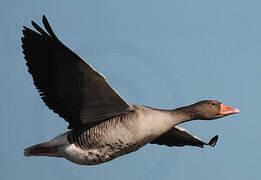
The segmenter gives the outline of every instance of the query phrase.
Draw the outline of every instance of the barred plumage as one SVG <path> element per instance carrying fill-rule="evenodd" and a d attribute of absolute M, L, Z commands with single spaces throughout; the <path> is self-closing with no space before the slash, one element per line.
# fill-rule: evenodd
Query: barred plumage
<path fill-rule="evenodd" d="M 116 140 L 118 141 L 113 144 L 107 144 L 100 140 L 104 139 L 107 134 L 117 130 L 117 126 L 122 126 L 126 128 L 127 128 L 132 125 L 131 120 L 135 122 L 135 116 L 137 119 L 137 113 L 136 115 L 134 111 L 129 113 L 125 113 L 115 117 L 106 121 L 89 124 L 84 125 L 79 128 L 71 130 L 68 134 L 68 142 L 73 143 L 78 147 L 82 149 L 92 149 L 93 147 L 97 148 L 101 148 L 104 146 L 108 146 L 112 149 L 115 149 L 116 146 L 119 147 L 123 145 L 124 144 L 120 137 Z"/>

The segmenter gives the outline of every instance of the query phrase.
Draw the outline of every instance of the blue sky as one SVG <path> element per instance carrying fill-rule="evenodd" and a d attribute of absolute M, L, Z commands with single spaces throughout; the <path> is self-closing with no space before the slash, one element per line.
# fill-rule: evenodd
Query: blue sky
<path fill-rule="evenodd" d="M 243 180 L 248 179 L 256 180 L 260 179 L 261 144 L 260 140 L 261 84 L 260 80 L 261 70 L 261 1 L 254 0 L 246 1 L 241 0 L 197 1 L 192 0 L 182 1 L 171 0 L 161 1 L 142 1 L 138 0 L 126 1 L 121 0 L 77 1 L 14 1 L 1 1 L 0 12 L 0 50 L 1 54 L 0 69 L 0 100 L 1 124 L 0 128 L 1 146 L 0 179 L 69 179 L 123 179 L 127 180 L 140 179 L 233 179 Z M 104 74 L 112 85 L 128 102 L 160 108 L 173 108 L 190 104 L 203 99 L 217 99 L 228 105 L 239 108 L 242 113 L 213 121 L 196 121 L 183 124 L 189 131 L 207 140 L 217 134 L 220 138 L 215 148 L 207 147 L 203 149 L 194 147 L 174 148 L 152 145 L 148 145 L 138 151 L 104 164 L 93 166 L 79 166 L 63 159 L 50 158 L 46 157 L 26 158 L 22 155 L 24 148 L 50 139 L 65 130 L 67 126 L 66 122 L 47 108 L 41 100 L 33 84 L 32 79 L 27 70 L 20 45 L 23 25 L 32 27 L 29 21 L 33 20 L 40 24 L 43 13 L 45 14 L 60 40 Z"/>

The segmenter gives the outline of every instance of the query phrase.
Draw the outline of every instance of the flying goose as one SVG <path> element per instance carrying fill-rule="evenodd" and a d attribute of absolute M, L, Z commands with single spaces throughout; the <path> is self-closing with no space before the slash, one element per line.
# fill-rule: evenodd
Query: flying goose
<path fill-rule="evenodd" d="M 32 25 L 39 32 L 36 32 L 24 26 L 22 41 L 22 46 L 28 68 L 28 72 L 32 75 L 34 83 L 44 103 L 52 110 L 69 123 L 68 131 L 47 142 L 29 147 L 24 150 L 24 156 L 48 156 L 65 158 L 75 163 L 83 165 L 93 165 L 106 162 L 125 154 L 135 151 L 148 143 L 169 146 L 185 146 L 185 145 L 202 147 L 205 145 L 214 146 L 218 140 L 218 136 L 213 137 L 208 143 L 191 134 L 183 128 L 176 125 L 189 121 L 197 119 L 206 120 L 210 120 L 219 118 L 240 112 L 235 108 L 229 107 L 218 101 L 214 100 L 204 100 L 188 106 L 170 110 L 162 110 L 128 103 L 113 89 L 104 76 L 97 71 L 80 57 L 64 45 L 55 35 L 45 16 L 43 16 L 43 23 L 45 30 L 32 21 Z"/>

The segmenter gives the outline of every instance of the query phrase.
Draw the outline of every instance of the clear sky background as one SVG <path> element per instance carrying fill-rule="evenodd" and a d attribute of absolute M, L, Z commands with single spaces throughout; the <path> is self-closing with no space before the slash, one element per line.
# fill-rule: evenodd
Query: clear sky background
<path fill-rule="evenodd" d="M 97 180 L 104 179 L 122 180 L 147 179 L 155 180 L 184 179 L 205 179 L 209 180 L 232 179 L 243 180 L 248 179 L 257 180 L 261 178 L 260 170 L 261 154 L 260 130 L 261 124 L 260 114 L 261 110 L 261 78 L 261 1 L 225 0 L 212 1 L 206 0 L 196 1 L 192 0 L 180 1 L 174 0 L 158 1 L 152 0 L 148 1 L 134 0 L 129 1 L 119 0 L 109 0 L 58 1 L 50 0 L 41 1 L 1 0 L 0 5 L 0 101 L 0 115 L 1 119 L 0 134 L 1 145 L 0 152 L 0 179 L 6 180 L 13 179 L 35 179 L 39 180 L 56 179 L 68 180 L 76 178 L 80 180 L 93 179 Z M 67 125 L 65 121 L 48 109 L 41 100 L 33 84 L 32 78 L 27 71 L 21 48 L 22 25 L 32 27 L 29 21 L 33 20 L 41 25 L 42 14 L 45 14 L 60 40 L 104 74 L 112 85 L 128 102 L 160 108 L 174 108 L 190 104 L 203 99 L 217 99 L 230 106 L 239 108 L 242 113 L 213 121 L 196 121 L 183 124 L 182 126 L 207 141 L 216 134 L 220 137 L 215 148 L 207 147 L 203 149 L 195 147 L 175 147 L 171 148 L 154 145 L 147 145 L 138 151 L 121 157 L 104 164 L 93 166 L 80 166 L 63 159 L 42 157 L 24 158 L 23 153 L 24 148 L 50 139 L 66 130 Z"/>

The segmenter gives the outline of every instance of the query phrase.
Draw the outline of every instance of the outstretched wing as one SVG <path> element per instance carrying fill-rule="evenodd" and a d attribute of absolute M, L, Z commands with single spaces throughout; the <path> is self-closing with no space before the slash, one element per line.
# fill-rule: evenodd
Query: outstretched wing
<path fill-rule="evenodd" d="M 204 145 L 208 145 L 213 147 L 215 146 L 218 139 L 218 136 L 213 137 L 208 143 L 205 142 L 198 137 L 191 134 L 185 129 L 181 127 L 175 126 L 174 127 L 156 139 L 151 142 L 151 144 L 165 145 L 170 147 L 175 146 L 183 146 L 187 145 L 192 146 L 197 146 L 203 148 Z"/>
<path fill-rule="evenodd" d="M 43 16 L 43 23 L 46 30 L 44 30 L 32 21 L 32 26 L 39 32 L 36 32 L 24 26 L 22 41 L 22 47 L 29 73 L 33 76 L 34 83 L 41 97 L 47 106 L 66 120 L 69 124 L 69 128 L 75 128 L 83 124 L 105 120 L 114 116 L 131 111 L 133 110 L 131 106 L 120 97 L 107 82 L 104 76 L 99 73 L 76 54 L 60 42 L 52 30 L 45 16 Z"/>

